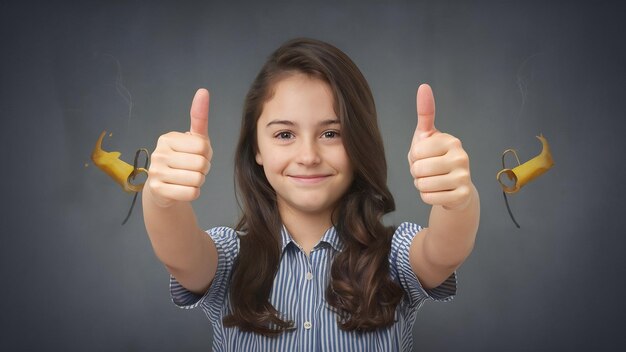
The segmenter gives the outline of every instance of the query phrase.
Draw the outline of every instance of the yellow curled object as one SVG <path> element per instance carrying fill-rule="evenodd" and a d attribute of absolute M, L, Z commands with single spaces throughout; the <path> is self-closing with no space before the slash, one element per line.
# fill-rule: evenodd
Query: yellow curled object
<path fill-rule="evenodd" d="M 504 152 L 502 157 L 504 166 L 504 156 L 511 151 L 515 156 L 519 165 L 512 169 L 505 168 L 497 173 L 497 178 L 504 192 L 509 193 L 516 193 L 526 184 L 544 173 L 552 167 L 554 163 L 547 140 L 541 135 L 536 137 L 542 142 L 542 150 L 540 154 L 528 161 L 522 164 L 520 164 L 517 154 L 514 149 L 509 149 Z M 513 185 L 509 186 L 503 183 L 501 179 L 501 175 L 506 175 Z"/>
<path fill-rule="evenodd" d="M 120 159 L 121 153 L 117 151 L 107 152 L 101 148 L 102 142 L 106 131 L 103 131 L 97 141 L 92 153 L 91 158 L 95 165 L 111 177 L 128 193 L 139 192 L 143 189 L 143 183 L 139 184 L 133 184 L 129 181 L 142 172 L 149 172 L 144 168 L 136 168 Z"/>

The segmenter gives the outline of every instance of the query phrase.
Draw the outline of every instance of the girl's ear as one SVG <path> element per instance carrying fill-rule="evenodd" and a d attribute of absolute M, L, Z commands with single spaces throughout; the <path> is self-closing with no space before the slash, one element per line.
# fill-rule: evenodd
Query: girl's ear
<path fill-rule="evenodd" d="M 262 166 L 263 165 L 262 158 L 262 157 L 259 151 L 257 151 L 256 154 L 255 159 L 258 165 Z"/>

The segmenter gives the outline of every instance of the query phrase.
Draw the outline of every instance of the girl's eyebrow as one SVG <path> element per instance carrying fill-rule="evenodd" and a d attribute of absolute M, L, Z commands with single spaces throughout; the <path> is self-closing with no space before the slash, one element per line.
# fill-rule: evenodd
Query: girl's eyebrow
<path fill-rule="evenodd" d="M 294 126 L 295 124 L 294 122 L 287 120 L 271 120 L 266 126 L 266 128 L 271 126 L 274 125 L 283 125 Z"/>
<path fill-rule="evenodd" d="M 266 126 L 266 128 L 271 126 L 274 125 L 281 125 L 294 126 L 297 124 L 292 121 L 288 120 L 271 120 Z M 320 126 L 325 126 L 337 124 L 340 124 L 340 120 L 335 118 L 336 119 L 330 119 L 324 120 L 319 123 Z"/>
<path fill-rule="evenodd" d="M 322 126 L 332 125 L 336 124 L 340 124 L 340 120 L 336 118 L 334 119 L 330 119 L 322 121 L 321 121 L 319 125 Z"/>

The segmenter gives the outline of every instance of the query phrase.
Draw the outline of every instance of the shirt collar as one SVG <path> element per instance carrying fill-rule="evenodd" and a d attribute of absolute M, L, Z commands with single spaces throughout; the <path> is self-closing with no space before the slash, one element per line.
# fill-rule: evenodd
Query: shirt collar
<path fill-rule="evenodd" d="M 333 248 L 337 251 L 342 251 L 345 247 L 344 243 L 340 239 L 334 226 L 328 229 L 320 240 L 320 244 L 323 243 L 327 243 Z M 286 247 L 289 243 L 292 243 L 297 246 L 297 245 L 293 239 L 284 225 L 281 228 L 281 252 L 283 252 Z"/>

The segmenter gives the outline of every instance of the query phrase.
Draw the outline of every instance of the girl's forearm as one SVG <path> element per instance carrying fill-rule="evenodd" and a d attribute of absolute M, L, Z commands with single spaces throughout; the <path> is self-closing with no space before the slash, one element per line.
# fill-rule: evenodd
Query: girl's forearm
<path fill-rule="evenodd" d="M 451 267 L 456 268 L 461 265 L 471 252 L 473 248 L 479 223 L 480 213 L 480 204 L 478 192 L 473 184 L 471 190 L 472 194 L 467 206 L 462 209 L 454 210 L 448 210 L 441 206 L 433 206 L 430 215 L 427 235 L 424 239 L 424 253 L 428 255 L 427 260 L 434 265 L 445 267 Z"/>
<path fill-rule="evenodd" d="M 145 226 L 156 256 L 171 271 L 192 270 L 205 259 L 207 251 L 207 241 L 209 237 L 198 226 L 195 214 L 190 202 L 177 202 L 166 208 L 161 207 L 152 201 L 149 187 L 144 187 L 142 194 L 142 202 Z"/>

